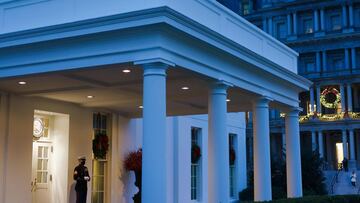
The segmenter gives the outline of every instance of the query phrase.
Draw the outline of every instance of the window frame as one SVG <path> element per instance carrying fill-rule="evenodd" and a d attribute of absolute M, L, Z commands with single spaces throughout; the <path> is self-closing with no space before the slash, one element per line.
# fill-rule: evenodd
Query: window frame
<path fill-rule="evenodd" d="M 198 162 L 194 163 L 190 162 L 191 173 L 190 174 L 190 200 L 193 202 L 197 202 L 201 201 L 202 197 L 202 192 L 201 194 L 202 188 L 202 156 L 201 156 Z M 197 144 L 200 148 L 201 150 L 203 149 L 202 144 L 202 128 L 192 126 L 191 129 L 191 133 L 190 138 L 191 142 L 190 151 L 193 144 Z M 195 187 L 194 189 L 193 183 L 195 183 Z M 197 136 L 194 139 L 193 136 Z M 194 135 L 193 131 L 194 132 L 196 133 Z M 191 162 L 191 157 L 190 160 Z M 195 176 L 194 174 L 195 171 Z"/>

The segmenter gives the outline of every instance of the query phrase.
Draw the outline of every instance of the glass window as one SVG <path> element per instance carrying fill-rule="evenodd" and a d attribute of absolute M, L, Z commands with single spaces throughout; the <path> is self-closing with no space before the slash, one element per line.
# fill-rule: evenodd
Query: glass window
<path fill-rule="evenodd" d="M 92 185 L 92 202 L 95 203 L 104 203 L 105 201 L 105 183 L 106 161 L 94 160 L 93 161 L 93 168 Z"/>
<path fill-rule="evenodd" d="M 200 194 L 200 187 L 201 179 L 200 181 L 201 163 L 201 156 L 200 156 L 199 159 L 194 158 L 197 156 L 195 154 L 197 153 L 195 148 L 193 147 L 199 147 L 200 151 L 200 155 L 201 155 L 201 145 L 200 143 L 201 129 L 199 128 L 191 128 L 191 144 L 192 142 L 191 151 L 191 178 L 191 200 L 199 200 Z"/>
<path fill-rule="evenodd" d="M 342 64 L 344 64 L 342 59 L 341 58 L 337 58 L 333 60 L 333 66 L 335 70 L 339 70 L 343 68 L 344 65 Z"/>
<path fill-rule="evenodd" d="M 250 9 L 249 2 L 243 2 L 242 5 L 243 11 L 243 15 L 246 15 L 250 13 Z"/>
<path fill-rule="evenodd" d="M 230 197 L 232 198 L 236 198 L 237 194 L 236 193 L 236 166 L 235 162 L 236 158 L 236 149 L 235 145 L 236 139 L 236 134 L 229 134 L 229 150 L 230 166 L 229 170 L 230 186 Z"/>
<path fill-rule="evenodd" d="M 309 72 L 307 73 L 311 72 L 315 72 L 316 71 L 315 66 L 315 65 L 314 61 L 309 60 L 305 62 L 305 68 L 306 72 Z"/>
<path fill-rule="evenodd" d="M 341 19 L 339 15 L 332 15 L 334 16 L 330 16 L 331 30 L 335 31 L 336 30 L 340 30 L 341 28 Z"/>
<path fill-rule="evenodd" d="M 285 23 L 277 23 L 276 28 L 276 37 L 280 39 L 282 39 L 286 38 L 286 36 L 287 32 Z"/>
<path fill-rule="evenodd" d="M 93 159 L 93 164 L 92 179 L 91 184 L 92 182 L 92 193 L 91 195 L 92 203 L 104 203 L 106 199 L 106 188 L 107 172 L 106 174 L 107 168 L 107 160 L 106 158 L 104 159 Z M 99 132 L 106 133 L 107 131 L 107 114 L 95 113 L 93 115 L 93 125 L 94 135 Z"/>
<path fill-rule="evenodd" d="M 304 22 L 304 33 L 307 34 L 313 33 L 313 23 L 312 19 L 305 19 Z"/>

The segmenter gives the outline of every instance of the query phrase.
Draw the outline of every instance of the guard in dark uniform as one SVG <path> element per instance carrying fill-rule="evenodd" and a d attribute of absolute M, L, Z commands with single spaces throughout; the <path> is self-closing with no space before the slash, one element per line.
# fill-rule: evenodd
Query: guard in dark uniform
<path fill-rule="evenodd" d="M 75 167 L 73 177 L 75 181 L 76 179 L 76 184 L 75 188 L 76 194 L 76 203 L 86 203 L 87 189 L 87 182 L 90 181 L 90 178 L 88 170 L 86 166 L 85 165 L 86 160 L 85 156 L 81 156 L 78 158 L 79 164 L 79 165 Z"/>

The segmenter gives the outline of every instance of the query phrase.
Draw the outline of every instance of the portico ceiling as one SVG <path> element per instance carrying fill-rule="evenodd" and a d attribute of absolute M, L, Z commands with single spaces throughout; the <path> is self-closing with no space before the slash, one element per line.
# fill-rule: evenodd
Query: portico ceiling
<path fill-rule="evenodd" d="M 140 117 L 142 113 L 141 105 L 142 107 L 142 91 L 143 85 L 142 68 L 129 64 L 117 64 L 98 67 L 88 68 L 72 71 L 66 71 L 32 75 L 14 78 L 0 79 L 0 90 L 28 97 L 40 97 L 77 104 L 86 107 L 118 112 L 129 117 Z M 208 88 L 211 80 L 204 76 L 179 67 L 175 67 L 168 70 L 167 83 L 167 109 L 168 115 L 206 114 L 208 103 Z M 239 88 L 229 88 L 228 107 L 229 112 L 234 112 L 247 111 L 251 110 L 251 101 L 255 101 L 256 95 Z M 17 84 L 21 81 L 25 81 L 26 85 Z M 130 73 L 123 73 L 125 69 L 130 70 Z M 183 90 L 182 87 L 188 87 L 188 90 Z M 88 98 L 88 96 L 93 96 L 93 98 Z"/>

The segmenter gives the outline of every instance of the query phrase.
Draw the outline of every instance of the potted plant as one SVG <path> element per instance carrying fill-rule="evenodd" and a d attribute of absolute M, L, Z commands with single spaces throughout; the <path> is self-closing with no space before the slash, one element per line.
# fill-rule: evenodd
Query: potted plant
<path fill-rule="evenodd" d="M 134 202 L 135 203 L 141 203 L 141 192 L 142 172 L 142 149 L 139 149 L 139 150 L 128 153 L 126 157 L 125 156 L 124 165 L 126 170 L 129 171 L 134 171 L 135 175 L 135 186 L 137 186 L 139 190 L 137 194 L 135 194 L 133 198 Z"/>

